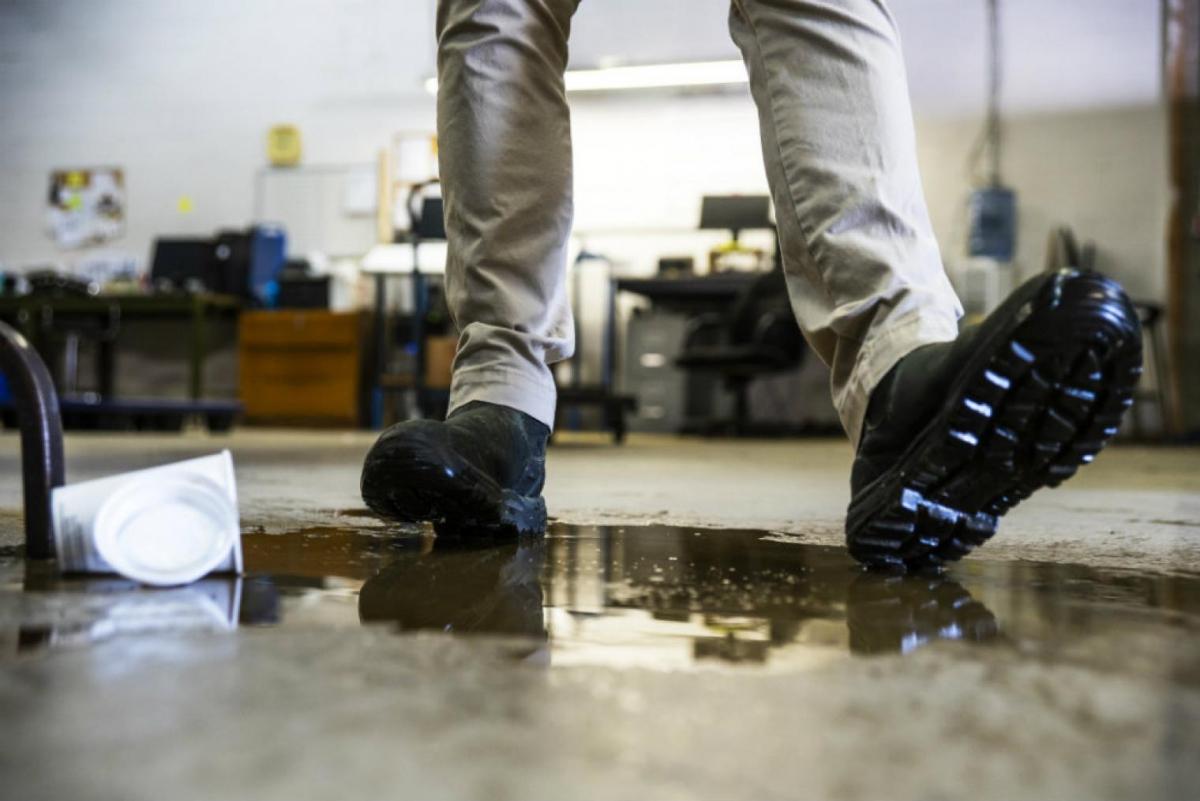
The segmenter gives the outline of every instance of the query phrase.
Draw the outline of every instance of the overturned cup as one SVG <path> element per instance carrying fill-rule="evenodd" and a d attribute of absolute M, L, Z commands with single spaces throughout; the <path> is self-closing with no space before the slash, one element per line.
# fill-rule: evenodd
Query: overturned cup
<path fill-rule="evenodd" d="M 52 494 L 52 519 L 62 572 L 117 573 L 147 584 L 162 586 L 187 584 L 215 571 L 242 573 L 242 557 L 236 491 L 231 454 L 227 450 L 215 455 L 58 488 Z"/>

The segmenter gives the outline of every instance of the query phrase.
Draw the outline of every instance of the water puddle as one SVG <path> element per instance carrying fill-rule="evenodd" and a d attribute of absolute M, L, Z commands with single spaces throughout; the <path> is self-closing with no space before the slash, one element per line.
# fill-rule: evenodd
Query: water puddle
<path fill-rule="evenodd" d="M 313 528 L 286 534 L 249 533 L 243 539 L 248 575 L 241 580 L 215 577 L 184 588 L 148 591 L 118 578 L 60 578 L 46 565 L 26 564 L 13 553 L 0 554 L 0 656 L 95 642 L 116 636 L 265 627 L 289 628 L 383 626 L 402 632 L 435 631 L 458 635 L 504 635 L 529 641 L 522 654 L 555 664 L 636 665 L 665 669 L 734 663 L 791 668 L 862 655 L 910 653 L 932 643 L 956 641 L 1012 651 L 1024 656 L 1155 673 L 1186 684 L 1200 682 L 1200 574 L 1146 574 L 1049 563 L 966 561 L 942 575 L 896 577 L 865 573 L 839 548 L 804 544 L 798 537 L 759 531 L 640 526 L 623 527 L 554 525 L 545 538 L 522 541 L 460 541 L 390 530 L 364 521 L 359 525 Z"/>

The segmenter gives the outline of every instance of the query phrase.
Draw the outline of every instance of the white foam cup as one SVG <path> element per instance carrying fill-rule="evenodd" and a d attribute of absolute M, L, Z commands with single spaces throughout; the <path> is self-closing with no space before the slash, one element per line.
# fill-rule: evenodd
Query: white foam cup
<path fill-rule="evenodd" d="M 210 573 L 226 560 L 239 529 L 237 508 L 222 487 L 201 475 L 176 475 L 133 480 L 113 492 L 99 508 L 93 526 L 95 547 L 106 562 L 117 572 L 146 584 L 166 586 L 190 583 Z"/>
<path fill-rule="evenodd" d="M 60 487 L 52 491 L 52 516 L 59 568 L 66 573 L 119 573 L 148 584 L 165 585 L 189 583 L 212 571 L 240 574 L 243 566 L 235 479 L 231 455 L 227 452 Z"/>

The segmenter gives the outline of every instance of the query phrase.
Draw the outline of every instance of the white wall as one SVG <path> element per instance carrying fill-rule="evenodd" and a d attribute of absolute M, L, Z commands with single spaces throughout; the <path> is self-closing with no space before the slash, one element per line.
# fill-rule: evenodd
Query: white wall
<path fill-rule="evenodd" d="M 754 107 L 748 97 L 738 96 L 666 100 L 656 98 L 616 101 L 576 101 L 574 109 L 577 223 L 590 247 L 614 253 L 632 273 L 652 272 L 658 255 L 682 252 L 700 260 L 720 235 L 669 234 L 661 229 L 687 229 L 697 223 L 701 193 L 766 192 Z M 1165 234 L 1169 201 L 1166 112 L 1160 105 L 1015 115 L 1006 123 L 1003 171 L 1006 181 L 1018 190 L 1019 233 L 1017 262 L 1021 276 L 1041 270 L 1049 231 L 1062 224 L 1071 225 L 1082 239 L 1096 240 L 1100 269 L 1121 279 L 1137 297 L 1162 298 L 1165 291 Z M 928 203 L 946 263 L 965 257 L 966 201 L 972 188 L 968 156 L 980 128 L 978 117 L 928 117 L 918 120 L 918 152 Z M 641 235 L 619 229 L 644 229 Z"/>
<path fill-rule="evenodd" d="M 1081 240 L 1095 240 L 1099 269 L 1121 280 L 1135 298 L 1163 299 L 1166 289 L 1166 235 L 1170 196 L 1167 155 L 1168 126 L 1165 107 L 1155 105 L 1050 113 L 1043 112 L 1013 116 L 1006 125 L 1003 172 L 1007 182 L 1018 190 L 1019 228 L 1017 262 L 1021 275 L 1029 275 L 1042 269 L 1048 235 L 1057 225 L 1070 225 Z M 979 126 L 976 119 L 923 119 L 918 127 L 918 147 L 927 197 L 945 260 L 960 258 L 965 252 L 966 223 L 965 202 L 971 186 L 966 177 L 968 153 Z"/>
<path fill-rule="evenodd" d="M 154 235 L 210 232 L 220 227 L 251 222 L 254 171 L 265 163 L 265 134 L 270 125 L 288 121 L 301 126 L 307 163 L 372 161 L 393 131 L 433 127 L 433 103 L 420 84 L 433 66 L 432 5 L 424 0 L 102 0 L 5 0 L 0 11 L 0 264 L 77 259 L 78 251 L 58 252 L 42 230 L 48 172 L 55 167 L 123 166 L 128 194 L 127 236 L 110 247 L 145 258 Z M 181 196 L 194 201 L 191 213 L 177 211 Z"/>
<path fill-rule="evenodd" d="M 432 0 L 54 0 L 5 0 L 0 15 L 0 263 L 17 266 L 49 260 L 73 261 L 79 252 L 57 252 L 41 227 L 47 174 L 52 168 L 112 164 L 124 167 L 129 195 L 128 234 L 111 248 L 144 258 L 155 234 L 201 233 L 250 222 L 254 173 L 264 162 L 264 135 L 273 122 L 294 122 L 303 129 L 306 163 L 368 162 L 395 130 L 432 128 L 433 103 L 420 86 L 433 69 Z M 1089 0 L 1085 15 L 1078 0 L 1007 0 L 1006 106 L 1012 111 L 1005 174 L 1020 194 L 1021 258 L 1030 269 L 1040 264 L 1043 239 L 1051 224 L 1062 221 L 1099 240 L 1103 263 L 1140 293 L 1161 297 L 1166 190 L 1164 113 L 1157 104 L 1157 3 L 1152 0 Z M 590 236 L 588 244 L 610 250 L 636 271 L 650 270 L 658 254 L 685 252 L 701 257 L 717 236 L 692 234 L 701 193 L 765 191 L 754 110 L 745 91 L 723 94 L 580 98 L 574 101 L 578 228 L 585 231 L 630 227 L 678 229 L 678 234 Z M 918 123 L 920 156 L 933 217 L 948 259 L 961 252 L 966 152 L 976 132 L 982 94 L 982 0 L 892 0 L 904 37 Z M 574 24 L 573 63 L 725 57 L 735 54 L 724 33 L 725 0 L 585 0 Z M 194 201 L 191 213 L 176 210 L 184 195 Z"/>

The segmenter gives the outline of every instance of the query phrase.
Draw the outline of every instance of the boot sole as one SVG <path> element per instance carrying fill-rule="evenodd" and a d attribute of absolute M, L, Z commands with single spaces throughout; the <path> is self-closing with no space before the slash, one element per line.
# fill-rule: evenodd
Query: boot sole
<path fill-rule="evenodd" d="M 1057 486 L 1094 458 L 1117 431 L 1141 373 L 1141 331 L 1136 311 L 1119 285 L 1097 274 L 1064 270 L 1024 286 L 985 322 L 978 345 L 948 395 L 949 399 L 893 467 L 853 497 L 847 513 L 847 545 L 852 556 L 871 567 L 906 570 L 936 567 L 961 558 L 995 534 L 999 517 L 1043 486 Z"/>
<path fill-rule="evenodd" d="M 432 459 L 428 454 L 393 449 L 380 454 L 372 453 L 365 464 L 361 489 L 364 501 L 371 510 L 384 518 L 411 523 L 430 521 L 440 536 L 512 536 L 542 534 L 545 530 L 547 519 L 545 502 L 541 496 L 526 496 L 501 486 L 491 478 L 448 452 L 442 452 Z"/>

